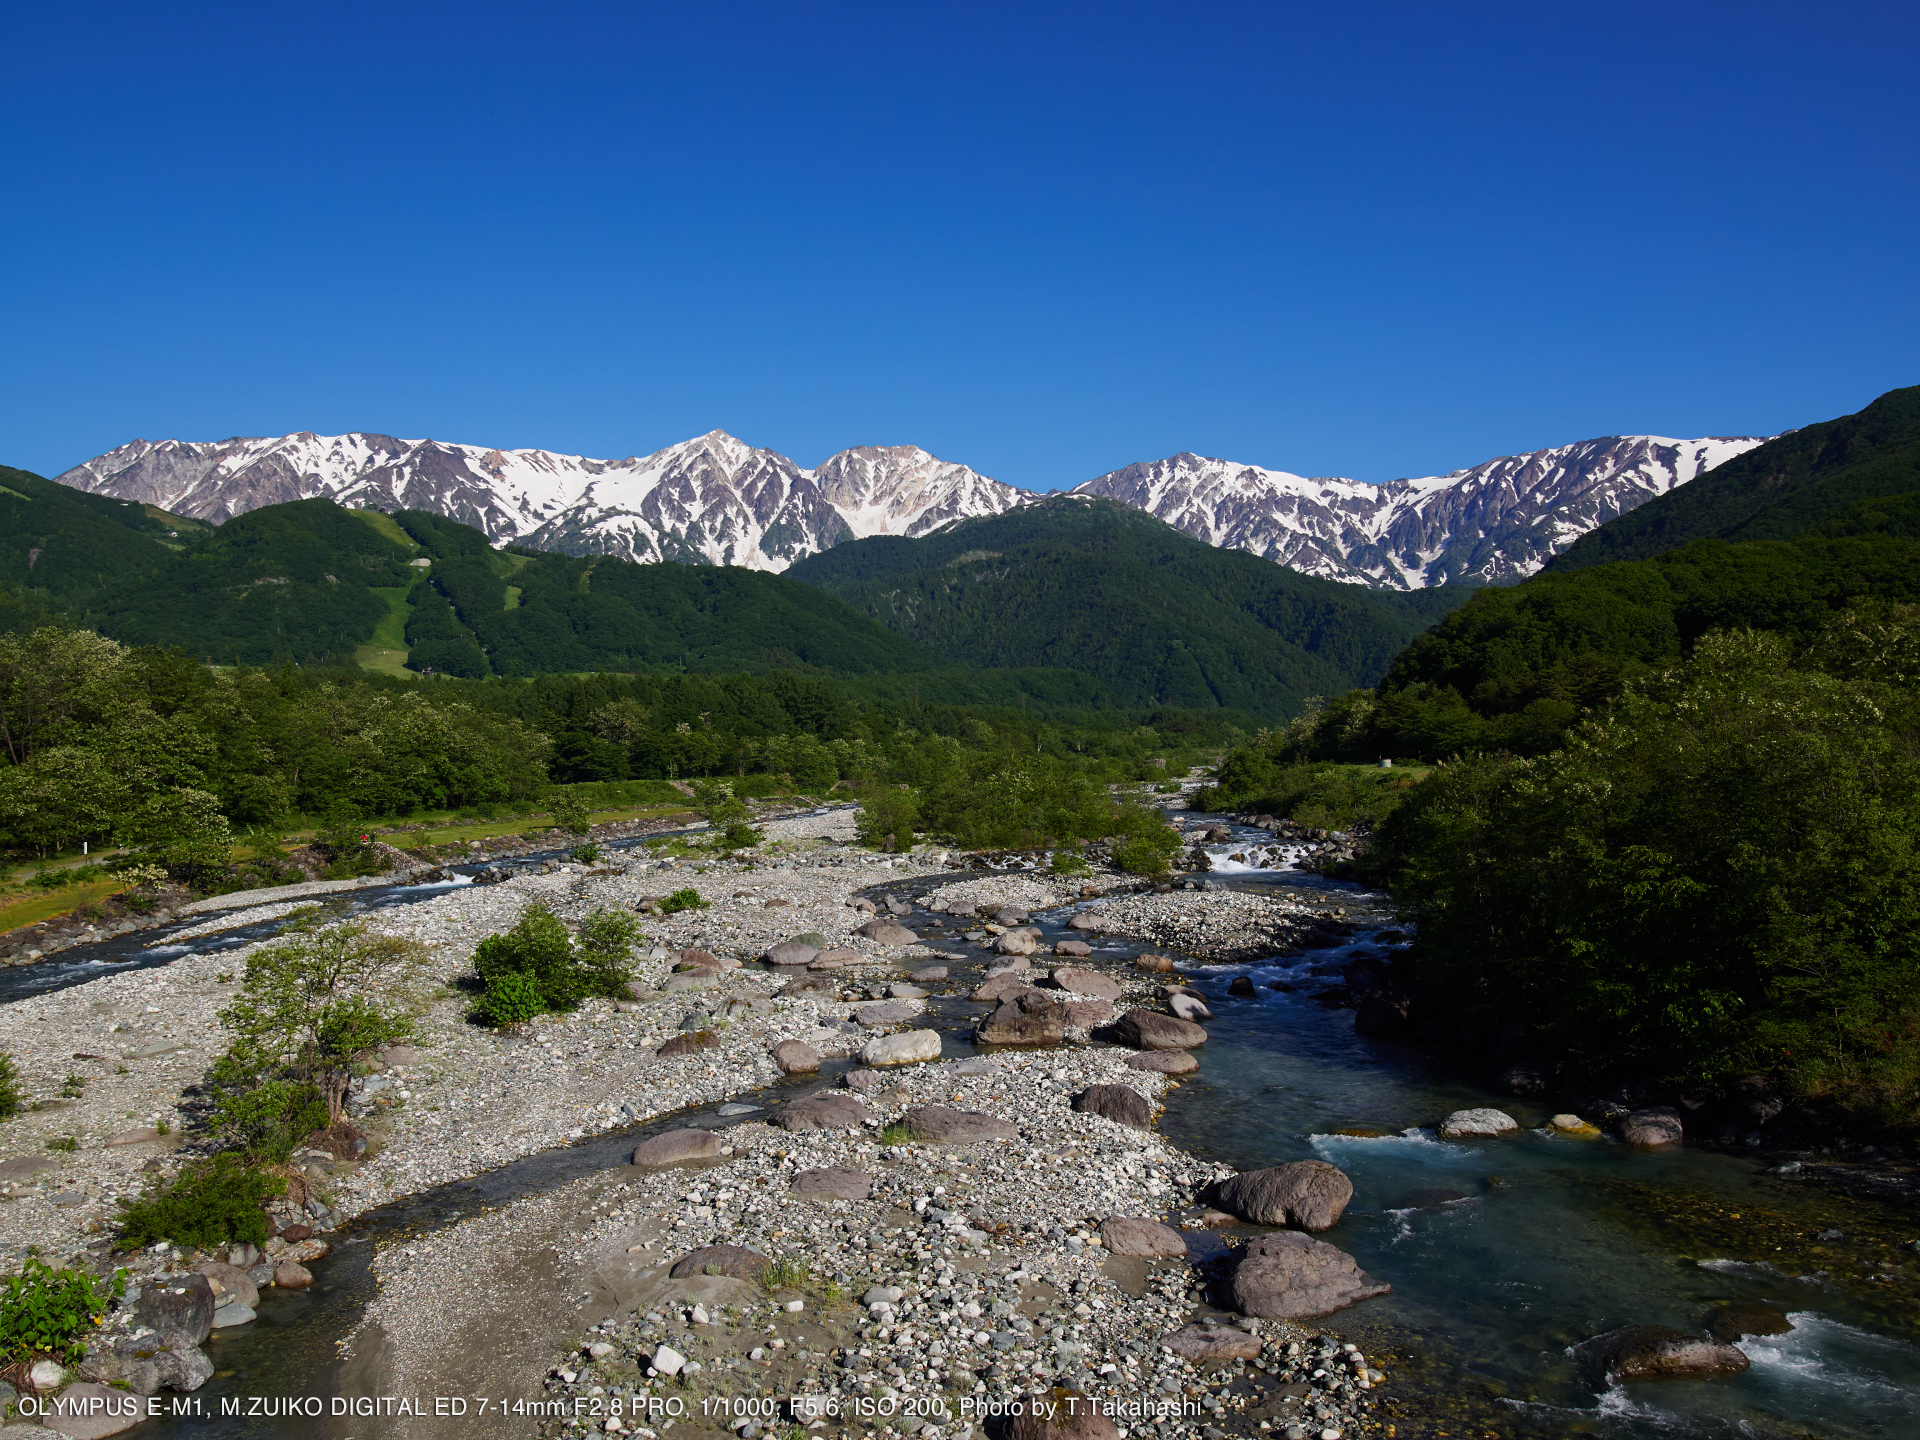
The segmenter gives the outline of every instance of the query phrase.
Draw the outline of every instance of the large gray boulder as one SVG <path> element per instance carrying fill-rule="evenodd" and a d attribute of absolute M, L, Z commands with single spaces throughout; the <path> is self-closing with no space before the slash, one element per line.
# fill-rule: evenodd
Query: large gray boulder
<path fill-rule="evenodd" d="M 1097 914 L 1082 910 L 1067 921 L 1067 928 L 1084 933 L 1101 933 L 1107 929 L 1106 921 Z"/>
<path fill-rule="evenodd" d="M 1207 1032 L 1199 1025 L 1142 1008 L 1127 1011 L 1115 1024 L 1114 1029 L 1120 1042 L 1138 1050 L 1161 1050 L 1188 1049 L 1207 1043 Z"/>
<path fill-rule="evenodd" d="M 1212 1012 L 1200 997 L 1183 990 L 1175 990 L 1168 995 L 1168 1007 L 1176 1018 L 1185 1021 L 1196 1022 L 1213 1019 Z"/>
<path fill-rule="evenodd" d="M 1631 1112 L 1621 1123 L 1621 1139 L 1630 1146 L 1648 1149 L 1680 1144 L 1685 1136 L 1680 1112 L 1671 1107 L 1652 1107 Z"/>
<path fill-rule="evenodd" d="M 970 998 L 976 1001 L 1001 1001 L 1023 993 L 1039 993 L 1025 973 L 1009 971 L 992 976 L 973 991 Z"/>
<path fill-rule="evenodd" d="M 986 1044 L 1010 1045 L 1059 1044 L 1064 1037 L 1066 1017 L 1060 1005 L 1040 991 L 1030 989 L 1004 999 L 994 1011 L 981 1019 L 976 1030 L 976 1041 Z"/>
<path fill-rule="evenodd" d="M 1084 967 L 1062 966 L 1053 970 L 1050 979 L 1056 987 L 1073 993 L 1116 1002 L 1123 997 L 1124 989 L 1117 980 L 1099 971 Z"/>
<path fill-rule="evenodd" d="M 213 1314 L 218 1301 L 205 1275 L 194 1274 L 157 1280 L 143 1286 L 134 1307 L 134 1317 L 137 1323 L 157 1331 L 177 1331 L 189 1336 L 193 1347 L 204 1343 L 211 1331 Z"/>
<path fill-rule="evenodd" d="M 1185 1258 L 1188 1252 L 1185 1240 L 1177 1230 L 1150 1219 L 1118 1216 L 1104 1219 L 1099 1227 L 1103 1247 L 1113 1255 L 1161 1258 Z"/>
<path fill-rule="evenodd" d="M 780 1042 L 772 1048 L 771 1057 L 783 1074 L 808 1074 L 818 1072 L 821 1062 L 819 1054 L 809 1045 L 797 1039 L 788 1039 Z"/>
<path fill-rule="evenodd" d="M 632 1163 L 637 1166 L 659 1168 L 719 1158 L 723 1148 L 719 1137 L 710 1131 L 694 1129 L 679 1129 L 656 1135 L 640 1143 L 633 1152 Z"/>
<path fill-rule="evenodd" d="M 860 1125 L 869 1118 L 870 1112 L 860 1100 L 851 1094 L 836 1091 L 819 1093 L 787 1106 L 774 1121 L 781 1128 L 790 1132 L 843 1128 Z"/>
<path fill-rule="evenodd" d="M 1237 1262 L 1230 1283 L 1233 1306 L 1239 1313 L 1266 1319 L 1296 1319 L 1324 1315 L 1392 1289 L 1363 1272 L 1351 1256 L 1333 1246 L 1295 1231 L 1258 1237 L 1249 1244 Z"/>
<path fill-rule="evenodd" d="M 1250 1223 L 1279 1226 L 1288 1224 L 1309 1231 L 1324 1231 L 1335 1225 L 1354 1194 L 1350 1180 L 1338 1168 L 1321 1160 L 1305 1160 L 1236 1175 L 1214 1186 L 1210 1203 Z"/>
<path fill-rule="evenodd" d="M 769 963 L 780 966 L 804 966 L 809 964 L 822 953 L 820 947 L 798 940 L 790 939 L 770 947 L 764 954 L 764 959 Z"/>
<path fill-rule="evenodd" d="M 1113 1084 L 1094 1084 L 1073 1099 L 1072 1108 L 1075 1112 L 1098 1115 L 1130 1127 L 1143 1130 L 1151 1129 L 1152 1107 L 1148 1101 L 1130 1086 Z"/>
<path fill-rule="evenodd" d="M 858 932 L 876 943 L 889 948 L 897 948 L 918 944 L 919 936 L 889 917 L 875 919 L 858 927 Z"/>
<path fill-rule="evenodd" d="M 1124 1062 L 1125 1068 L 1146 1072 L 1174 1075 L 1186 1074 L 1198 1069 L 1199 1061 L 1185 1050 L 1161 1050 L 1157 1051 L 1145 1051 L 1132 1055 Z"/>
<path fill-rule="evenodd" d="M 936 1060 L 940 1057 L 941 1045 L 939 1033 L 929 1029 L 920 1029 L 879 1036 L 867 1041 L 859 1051 L 858 1059 L 867 1066 L 899 1065 Z"/>
<path fill-rule="evenodd" d="M 926 1143 L 970 1143 L 989 1139 L 1010 1138 L 1017 1134 L 1015 1127 L 996 1117 L 980 1112 L 963 1111 L 941 1106 L 923 1106 L 909 1109 L 901 1119 L 911 1139 Z"/>
<path fill-rule="evenodd" d="M 49 1395 L 43 1399 L 46 1428 L 9 1423 L 2 1434 L 9 1438 L 25 1434 L 70 1440 L 100 1440 L 133 1428 L 145 1418 L 146 1405 L 132 1393 L 96 1383 L 80 1382 L 66 1387 L 57 1397 Z"/>
<path fill-rule="evenodd" d="M 1750 1366 L 1747 1356 L 1733 1345 L 1710 1337 L 1659 1326 L 1626 1326 L 1592 1338 L 1574 1347 L 1574 1357 L 1591 1371 L 1621 1380 L 1656 1378 L 1706 1378 L 1743 1372 Z"/>
<path fill-rule="evenodd" d="M 249 1307 L 257 1307 L 259 1300 L 257 1287 L 245 1271 L 225 1262 L 208 1260 L 195 1266 L 195 1272 L 206 1276 L 215 1297 L 216 1308 L 234 1303 Z"/>
<path fill-rule="evenodd" d="M 729 1244 L 717 1244 L 698 1248 L 681 1257 L 669 1270 L 669 1278 L 683 1278 L 706 1275 L 721 1275 L 744 1280 L 756 1280 L 771 1263 L 767 1257 L 746 1247 Z"/>
<path fill-rule="evenodd" d="M 1440 1136 L 1447 1139 L 1486 1138 L 1517 1132 L 1520 1127 L 1512 1117 L 1501 1110 L 1483 1107 L 1459 1110 L 1451 1113 L 1438 1128 Z"/>

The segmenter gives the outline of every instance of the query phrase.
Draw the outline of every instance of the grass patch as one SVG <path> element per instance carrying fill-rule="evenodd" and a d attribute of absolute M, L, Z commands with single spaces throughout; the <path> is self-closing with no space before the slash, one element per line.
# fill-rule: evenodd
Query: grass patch
<path fill-rule="evenodd" d="M 909 1129 L 904 1123 L 896 1122 L 885 1127 L 880 1131 L 879 1142 L 883 1145 L 902 1145 L 910 1143 L 912 1138 Z"/>
<path fill-rule="evenodd" d="M 66 915 L 118 893 L 126 888 L 125 883 L 117 880 L 106 880 L 21 900 L 0 908 L 0 931 L 10 930 Z"/>
<path fill-rule="evenodd" d="M 375 587 L 369 591 L 386 602 L 388 613 L 377 623 L 372 639 L 355 650 L 355 662 L 363 669 L 401 678 L 413 678 L 413 673 L 404 667 L 410 651 L 405 638 L 405 628 L 412 609 L 406 598 L 411 591 L 406 587 Z M 398 527 L 388 516 L 378 517 L 397 531 Z"/>
<path fill-rule="evenodd" d="M 764 1289 L 770 1293 L 783 1289 L 799 1288 L 805 1286 L 812 1278 L 811 1265 L 803 1259 L 789 1255 L 774 1260 L 761 1274 L 761 1283 Z"/>

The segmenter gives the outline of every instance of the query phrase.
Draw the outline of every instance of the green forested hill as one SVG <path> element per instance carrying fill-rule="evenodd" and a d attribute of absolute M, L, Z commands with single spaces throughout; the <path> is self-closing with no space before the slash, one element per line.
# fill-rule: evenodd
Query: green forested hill
<path fill-rule="evenodd" d="M 1612 561 L 1643 559 L 1706 537 L 1737 541 L 1789 539 L 1810 529 L 1828 516 L 1862 500 L 1920 489 L 1920 388 L 1914 386 L 1885 393 L 1860 412 L 1793 431 L 1733 459 L 1702 476 L 1615 519 L 1582 537 L 1546 567 L 1550 573 L 1565 573 Z"/>
<path fill-rule="evenodd" d="M 87 494 L 26 471 L 0 466 L 0 586 L 17 596 L 37 598 L 58 608 L 84 604 L 127 574 L 137 573 L 158 563 L 186 538 L 205 532 L 205 525 L 135 503 Z"/>
<path fill-rule="evenodd" d="M 1317 580 L 1241 552 L 1208 546 L 1133 508 L 1098 498 L 1063 496 L 1001 515 L 967 521 L 920 540 L 880 537 L 839 546 L 795 564 L 785 575 L 829 591 L 889 627 L 967 665 L 1062 667 L 1092 675 L 1128 702 L 1198 707 L 1220 705 L 1267 715 L 1296 713 L 1304 698 L 1374 681 L 1409 639 L 1462 601 L 1468 590 L 1447 588 L 1403 594 Z"/>

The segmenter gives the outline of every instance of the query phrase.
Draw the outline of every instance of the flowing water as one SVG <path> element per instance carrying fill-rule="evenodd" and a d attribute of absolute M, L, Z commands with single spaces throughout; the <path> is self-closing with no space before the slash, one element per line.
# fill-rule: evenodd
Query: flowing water
<path fill-rule="evenodd" d="M 1401 1435 L 1879 1437 L 1920 1436 L 1920 1309 L 1915 1308 L 1920 1224 L 1911 1212 L 1792 1187 L 1745 1157 L 1717 1152 L 1629 1153 L 1611 1142 L 1561 1139 L 1532 1128 L 1496 1141 L 1441 1142 L 1430 1127 L 1452 1109 L 1491 1104 L 1533 1128 L 1554 1108 L 1487 1093 L 1426 1052 L 1355 1035 L 1350 1012 L 1314 999 L 1327 970 L 1380 943 L 1390 920 L 1378 896 L 1286 868 L 1294 852 L 1260 853 L 1270 836 L 1236 827 L 1234 843 L 1215 848 L 1215 884 L 1342 905 L 1361 927 L 1348 944 L 1234 967 L 1187 967 L 1215 1010 L 1199 1071 L 1170 1093 L 1161 1129 L 1192 1152 L 1245 1169 L 1319 1156 L 1352 1176 L 1356 1199 L 1330 1239 L 1395 1291 L 1328 1320 L 1391 1370 Z M 218 1419 L 223 1396 L 330 1396 L 336 1343 L 352 1330 L 374 1287 L 369 1263 L 376 1248 L 625 1162 L 637 1137 L 668 1127 L 726 1124 L 709 1105 L 553 1149 L 370 1211 L 347 1227 L 307 1293 L 264 1292 L 258 1321 L 210 1342 L 218 1376 L 198 1394 L 205 1417 L 146 1423 L 134 1436 L 256 1437 L 307 1434 L 306 1421 Z M 1566 1347 L 1618 1324 L 1665 1324 L 1693 1331 L 1712 1305 L 1748 1299 L 1778 1306 L 1794 1319 L 1791 1333 L 1741 1342 L 1752 1368 L 1728 1380 L 1602 1386 L 1577 1372 Z M 14 999 L 123 968 L 253 942 L 277 928 L 272 921 L 182 943 L 149 931 L 0 975 L 0 999 Z M 970 1052 L 964 1033 L 983 1006 L 940 996 L 928 1007 L 953 1056 Z M 407 903 L 444 891 L 443 886 L 372 887 L 346 897 L 355 911 Z M 960 876 L 883 883 L 872 892 L 913 899 Z M 908 922 L 936 946 L 954 940 L 943 919 L 920 911 Z M 1097 938 L 1095 962 L 1124 963 L 1146 946 Z M 1226 986 L 1242 973 L 1255 980 L 1256 999 L 1230 999 Z M 1050 940 L 1064 936 L 1065 910 L 1035 917 Z M 801 1093 L 791 1088 L 740 1097 L 772 1105 Z"/>

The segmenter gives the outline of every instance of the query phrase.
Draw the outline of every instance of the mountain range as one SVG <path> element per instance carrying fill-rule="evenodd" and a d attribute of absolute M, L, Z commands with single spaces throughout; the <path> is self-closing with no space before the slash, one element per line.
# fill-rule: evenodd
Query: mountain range
<path fill-rule="evenodd" d="M 215 524 L 263 506 L 323 497 L 349 507 L 433 512 L 479 530 L 493 542 L 576 555 L 608 554 L 642 563 L 673 561 L 776 571 L 849 540 L 878 536 L 922 537 L 960 520 L 1003 514 L 1043 498 L 910 446 L 858 447 L 837 453 L 813 470 L 716 430 L 643 457 L 609 460 L 354 433 L 197 442 L 136 440 L 54 477 L 63 485 Z M 1763 443 L 1756 436 L 1681 440 L 1627 435 L 1498 458 L 1451 474 L 1373 484 L 1335 477 L 1314 478 L 1186 453 L 1109 472 L 1070 493 L 1120 500 L 1214 546 L 1242 550 L 1319 578 L 1403 591 L 1450 583 L 1510 583 L 1533 573 L 1585 533 Z"/>

